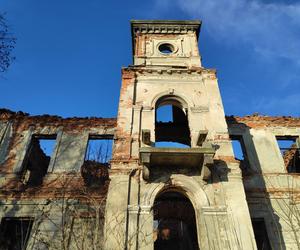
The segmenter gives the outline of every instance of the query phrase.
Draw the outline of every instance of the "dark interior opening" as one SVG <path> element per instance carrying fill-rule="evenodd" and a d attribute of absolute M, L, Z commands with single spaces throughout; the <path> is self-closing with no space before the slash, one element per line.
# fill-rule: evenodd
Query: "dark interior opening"
<path fill-rule="evenodd" d="M 191 145 L 190 130 L 188 124 L 187 111 L 183 108 L 179 102 L 172 100 L 167 100 L 161 103 L 156 109 L 155 132 L 155 142 L 156 140 L 155 147 L 190 147 Z"/>
<path fill-rule="evenodd" d="M 167 55 L 173 53 L 174 49 L 174 46 L 170 44 L 166 43 L 162 44 L 159 46 L 159 51 L 162 53 Z"/>
<path fill-rule="evenodd" d="M 38 186 L 42 184 L 44 176 L 47 174 L 51 156 L 54 150 L 55 146 L 56 139 L 56 135 L 33 135 L 31 140 L 30 145 L 25 158 L 22 171 L 22 175 L 23 181 L 26 185 L 31 186 Z"/>
<path fill-rule="evenodd" d="M 22 250 L 26 249 L 26 248 L 32 227 L 33 223 L 33 218 L 14 218 L 6 217 L 1 220 L 0 231 L 0 249 L 11 250 Z"/>
<path fill-rule="evenodd" d="M 296 137 L 286 136 L 276 136 L 277 142 L 284 161 L 284 163 L 288 173 L 300 173 L 300 160 L 299 147 L 297 144 L 297 139 Z"/>
<path fill-rule="evenodd" d="M 267 232 L 265 222 L 263 218 L 253 218 L 252 221 L 253 228 L 256 242 L 258 250 L 271 250 L 271 248 Z"/>
<path fill-rule="evenodd" d="M 154 213 L 154 250 L 163 250 L 167 249 L 178 250 L 194 250 L 199 249 L 198 245 L 196 224 L 195 213 L 193 206 L 188 198 L 187 198 L 179 192 L 170 191 L 164 192 L 158 196 L 155 200 L 153 209 Z"/>

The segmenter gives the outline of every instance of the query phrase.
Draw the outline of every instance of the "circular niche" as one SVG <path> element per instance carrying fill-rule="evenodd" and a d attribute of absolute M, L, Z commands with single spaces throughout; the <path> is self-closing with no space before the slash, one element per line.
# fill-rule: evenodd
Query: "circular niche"
<path fill-rule="evenodd" d="M 175 47 L 171 44 L 167 43 L 162 43 L 164 44 L 159 45 L 158 49 L 160 52 L 161 53 L 165 55 L 169 55 L 173 53 L 175 51 Z"/>

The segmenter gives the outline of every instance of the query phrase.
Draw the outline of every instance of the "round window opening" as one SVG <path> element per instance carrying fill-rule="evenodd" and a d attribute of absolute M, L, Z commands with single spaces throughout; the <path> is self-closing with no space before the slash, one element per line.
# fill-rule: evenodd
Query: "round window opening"
<path fill-rule="evenodd" d="M 174 46 L 170 44 L 166 43 L 162 44 L 161 44 L 158 49 L 159 49 L 159 51 L 163 54 L 167 55 L 173 53 L 174 51 Z"/>

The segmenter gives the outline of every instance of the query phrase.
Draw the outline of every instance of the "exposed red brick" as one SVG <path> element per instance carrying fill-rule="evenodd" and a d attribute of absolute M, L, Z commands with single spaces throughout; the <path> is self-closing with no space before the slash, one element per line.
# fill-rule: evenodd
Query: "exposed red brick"
<path fill-rule="evenodd" d="M 99 200 L 105 200 L 108 191 L 109 181 L 107 181 L 102 185 L 94 187 L 87 187 L 84 182 L 83 178 L 81 177 L 81 173 L 66 173 L 52 174 L 48 173 L 41 186 L 33 187 L 27 186 L 20 182 L 17 177 L 6 182 L 6 184 L 1 187 L 0 194 L 0 199 L 48 199 L 46 198 L 52 199 L 69 198 L 81 200 L 86 200 L 90 199 Z"/>
<path fill-rule="evenodd" d="M 237 125 L 242 126 L 253 128 L 277 127 L 299 127 L 300 125 L 300 117 L 282 116 L 265 116 L 254 114 L 252 115 L 242 117 L 236 116 L 226 116 L 226 121 L 229 126 L 233 125 L 233 126 Z"/>
<path fill-rule="evenodd" d="M 88 127 L 97 127 L 101 126 L 101 127 L 105 126 L 108 128 L 114 128 L 116 125 L 116 118 L 108 118 L 88 117 L 80 118 L 78 117 L 64 118 L 57 116 L 45 115 L 31 116 L 27 113 L 20 112 L 15 112 L 8 110 L 4 109 L 0 109 L 0 121 L 11 121 L 18 124 L 19 129 L 27 130 L 29 126 L 33 126 L 43 128 L 46 126 L 50 126 L 57 127 L 62 126 L 66 130 L 79 130 L 81 133 L 81 129 Z"/>
<path fill-rule="evenodd" d="M 10 140 L 9 149 L 8 148 L 9 153 L 7 157 L 5 162 L 0 166 L 0 172 L 11 172 L 13 167 L 16 162 L 16 155 L 13 150 L 18 148 L 18 145 L 22 143 L 24 139 L 23 136 L 23 132 L 27 130 L 32 126 L 34 128 L 34 132 L 38 134 L 43 129 L 47 127 L 49 131 L 53 131 L 53 134 L 57 133 L 58 129 L 61 128 L 65 132 L 76 134 L 80 134 L 84 131 L 91 129 L 112 129 L 116 127 L 116 118 L 106 118 L 90 117 L 80 118 L 76 117 L 68 118 L 63 118 L 58 116 L 42 115 L 35 116 L 31 116 L 27 113 L 21 112 L 15 112 L 5 109 L 0 109 L 0 121 L 12 123 L 13 134 Z"/>
<path fill-rule="evenodd" d="M 240 163 L 240 161 L 235 159 L 233 156 L 218 156 L 213 159 L 223 161 L 225 162 L 230 163 Z"/>
<path fill-rule="evenodd" d="M 292 148 L 289 149 L 284 152 L 283 157 L 284 162 L 285 166 L 287 169 L 294 164 L 299 164 L 299 159 L 298 161 L 299 155 L 297 147 L 296 149 L 296 144 L 292 145 Z"/>

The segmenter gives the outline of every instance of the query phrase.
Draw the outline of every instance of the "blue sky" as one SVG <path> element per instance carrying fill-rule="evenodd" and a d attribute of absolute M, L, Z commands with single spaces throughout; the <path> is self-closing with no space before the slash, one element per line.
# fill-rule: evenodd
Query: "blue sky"
<path fill-rule="evenodd" d="M 0 10 L 7 13 L 6 19 L 18 41 L 14 53 L 16 59 L 7 72 L 0 77 L 0 106 L 15 110 L 20 110 L 34 114 L 56 114 L 64 117 L 73 116 L 89 116 L 116 117 L 121 80 L 120 69 L 132 63 L 131 52 L 130 19 L 199 19 L 203 21 L 199 44 L 203 65 L 208 68 L 216 68 L 226 114 L 245 115 L 257 112 L 270 115 L 287 115 L 300 116 L 300 1 L 290 0 L 283 1 L 259 0 L 162 0 L 135 1 L 73 0 L 0 0 Z"/>

